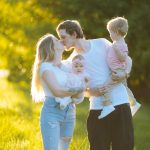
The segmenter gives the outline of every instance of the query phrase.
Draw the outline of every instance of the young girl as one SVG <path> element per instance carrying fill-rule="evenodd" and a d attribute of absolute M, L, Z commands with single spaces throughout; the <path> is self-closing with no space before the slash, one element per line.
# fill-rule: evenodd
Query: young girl
<path fill-rule="evenodd" d="M 124 38 L 127 34 L 128 30 L 128 21 L 124 18 L 120 17 L 116 17 L 108 22 L 107 25 L 107 29 L 113 42 L 112 46 L 109 51 L 108 53 L 107 60 L 109 66 L 112 72 L 112 73 L 116 73 L 121 76 L 126 72 L 127 74 L 129 74 L 125 71 L 128 70 L 127 65 L 127 59 L 129 58 L 128 53 L 128 48 Z M 106 116 L 110 113 L 115 110 L 115 109 L 112 104 L 110 98 L 110 94 L 109 92 L 105 94 L 104 95 L 103 104 L 104 106 L 100 116 L 98 118 L 100 119 Z M 125 86 L 127 90 L 129 96 L 131 107 L 131 111 L 133 116 L 140 107 L 142 105 L 138 103 L 135 98 L 130 89 L 128 88 L 126 79 L 125 81 L 124 79 L 123 83 Z M 110 85 L 110 91 L 111 89 L 111 85 L 115 84 L 114 83 L 114 81 L 112 79 L 106 82 L 107 85 Z"/>
<path fill-rule="evenodd" d="M 66 83 L 66 87 L 73 90 L 77 88 L 78 89 L 86 89 L 88 86 L 90 78 L 88 74 L 86 73 L 85 72 L 85 66 L 84 57 L 81 55 L 75 55 L 77 56 L 73 57 L 72 62 L 72 68 L 71 73 L 68 73 L 67 81 Z M 68 104 L 71 103 L 79 104 L 80 103 L 83 101 L 83 98 L 82 101 L 80 99 L 67 97 L 62 98 L 58 97 L 54 99 L 56 100 L 56 102 L 60 103 L 60 109 L 65 109 Z"/>

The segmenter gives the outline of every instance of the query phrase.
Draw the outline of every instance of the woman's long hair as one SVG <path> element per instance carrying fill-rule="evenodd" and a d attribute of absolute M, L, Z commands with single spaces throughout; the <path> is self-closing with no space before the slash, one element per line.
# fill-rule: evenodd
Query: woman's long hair
<path fill-rule="evenodd" d="M 34 63 L 32 71 L 32 75 L 31 90 L 32 99 L 36 102 L 42 101 L 44 97 L 43 89 L 42 89 L 40 77 L 40 66 L 42 62 L 51 62 L 54 58 L 55 53 L 54 50 L 53 37 L 55 37 L 51 34 L 47 34 L 42 37 L 41 37 L 37 43 L 36 50 L 36 54 Z"/>

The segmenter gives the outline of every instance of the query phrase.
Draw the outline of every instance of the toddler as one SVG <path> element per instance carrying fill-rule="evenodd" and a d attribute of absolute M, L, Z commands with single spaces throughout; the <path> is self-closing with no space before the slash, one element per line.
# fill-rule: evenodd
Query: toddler
<path fill-rule="evenodd" d="M 88 74 L 86 73 L 85 72 L 85 64 L 84 57 L 81 55 L 75 55 L 77 56 L 73 57 L 72 62 L 72 66 L 71 71 L 72 72 L 68 73 L 68 76 L 66 86 L 67 87 L 70 89 L 74 90 L 76 89 L 80 89 L 82 90 L 87 88 L 88 87 L 90 78 Z M 64 98 L 63 98 L 58 97 L 54 99 L 59 103 L 60 103 L 60 109 L 64 109 L 69 103 L 74 103 L 76 104 L 81 103 L 81 100 L 77 98 L 64 97 Z"/>
<path fill-rule="evenodd" d="M 128 55 L 128 48 L 124 38 L 127 34 L 128 30 L 128 22 L 125 18 L 121 17 L 116 17 L 108 22 L 107 25 L 107 29 L 113 42 L 112 46 L 109 51 L 107 57 L 107 61 L 112 73 L 116 73 L 120 76 L 122 76 L 125 72 L 128 76 L 127 59 L 130 59 Z M 100 119 L 106 116 L 115 110 L 110 99 L 110 92 L 108 92 L 104 94 L 103 101 L 103 109 L 101 113 L 98 117 Z M 125 78 L 125 80 L 121 82 L 124 84 L 127 90 L 129 97 L 132 115 L 133 116 L 140 107 L 141 105 L 136 100 L 132 92 L 128 87 L 127 85 L 127 81 Z M 109 86 L 111 91 L 111 87 L 113 87 L 114 81 L 111 79 L 104 83 Z"/>

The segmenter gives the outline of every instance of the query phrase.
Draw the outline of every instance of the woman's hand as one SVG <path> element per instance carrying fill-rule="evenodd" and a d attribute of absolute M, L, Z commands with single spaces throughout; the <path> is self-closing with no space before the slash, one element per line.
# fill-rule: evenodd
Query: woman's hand
<path fill-rule="evenodd" d="M 71 97 L 71 98 L 75 98 L 78 99 L 82 97 L 83 96 L 83 92 L 81 92 L 76 94 L 72 96 Z"/>
<path fill-rule="evenodd" d="M 73 88 L 69 88 L 68 91 L 71 92 L 75 92 L 76 94 L 81 93 L 84 91 L 84 87 L 75 87 Z"/>

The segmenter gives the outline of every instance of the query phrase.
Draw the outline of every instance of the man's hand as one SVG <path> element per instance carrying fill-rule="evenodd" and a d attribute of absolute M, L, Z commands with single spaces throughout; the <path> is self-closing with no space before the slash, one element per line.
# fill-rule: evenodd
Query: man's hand
<path fill-rule="evenodd" d="M 108 87 L 106 86 L 96 86 L 98 87 L 89 89 L 89 95 L 92 96 L 101 96 L 105 94 L 108 90 Z"/>

